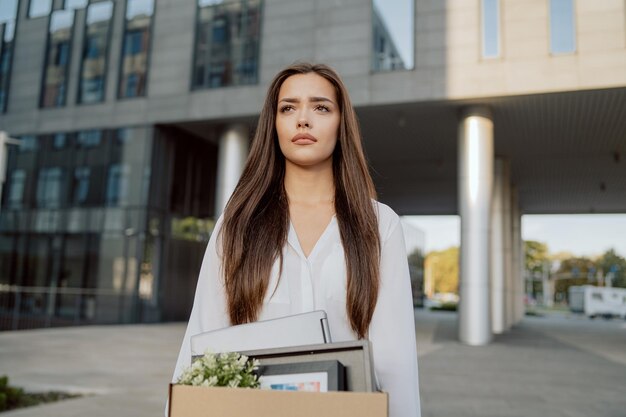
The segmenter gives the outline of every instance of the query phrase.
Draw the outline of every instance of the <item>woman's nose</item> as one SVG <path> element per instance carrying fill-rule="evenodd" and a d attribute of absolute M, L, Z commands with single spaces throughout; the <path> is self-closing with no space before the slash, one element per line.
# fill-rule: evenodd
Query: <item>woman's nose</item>
<path fill-rule="evenodd" d="M 298 120 L 297 127 L 300 128 L 310 128 L 310 124 L 306 118 L 301 118 Z"/>

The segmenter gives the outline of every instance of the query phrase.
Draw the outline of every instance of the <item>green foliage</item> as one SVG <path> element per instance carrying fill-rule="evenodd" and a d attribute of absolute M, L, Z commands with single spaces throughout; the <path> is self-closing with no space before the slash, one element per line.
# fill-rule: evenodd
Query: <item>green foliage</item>
<path fill-rule="evenodd" d="M 612 283 L 614 287 L 621 287 L 626 288 L 626 259 L 616 253 L 614 249 L 610 249 L 603 254 L 596 262 L 598 269 L 602 270 L 605 275 L 609 273 L 613 273 L 613 279 Z"/>
<path fill-rule="evenodd" d="M 255 372 L 258 368 L 259 362 L 256 360 L 248 360 L 248 357 L 235 352 L 215 354 L 207 351 L 204 356 L 194 361 L 192 365 L 183 371 L 178 381 L 178 384 L 187 385 L 213 387 L 250 388 L 258 388 L 260 384 L 257 376 Z"/>
<path fill-rule="evenodd" d="M 535 241 L 524 241 L 525 255 L 525 264 L 526 270 L 537 273 L 541 273 L 545 262 L 549 262 L 548 253 L 548 248 L 546 244 L 541 242 Z"/>
<path fill-rule="evenodd" d="M 430 270 L 434 288 L 434 292 L 439 293 L 446 293 L 444 292 L 454 293 L 458 293 L 459 271 L 459 247 L 452 247 L 442 251 L 430 252 L 426 258 L 426 268 Z"/>
<path fill-rule="evenodd" d="M 448 311 L 453 312 L 457 311 L 457 304 L 455 303 L 443 303 L 442 305 L 438 306 L 434 306 L 430 308 L 430 310 L 435 311 Z"/>
<path fill-rule="evenodd" d="M 31 406 L 44 403 L 57 401 L 68 398 L 78 397 L 80 395 L 57 392 L 33 393 L 25 393 L 22 388 L 14 387 L 10 386 L 8 377 L 5 375 L 0 377 L 0 412 Z"/>
<path fill-rule="evenodd" d="M 184 218 L 173 218 L 171 224 L 171 233 L 173 238 L 178 239 L 196 241 L 200 242 L 203 241 L 208 241 L 215 225 L 214 220 L 208 219 L 202 219 L 194 217 L 186 217 Z"/>
<path fill-rule="evenodd" d="M 9 386 L 7 376 L 2 376 L 0 379 L 0 411 L 10 410 L 17 407 L 20 403 L 24 394 L 22 389 L 14 387 Z"/>

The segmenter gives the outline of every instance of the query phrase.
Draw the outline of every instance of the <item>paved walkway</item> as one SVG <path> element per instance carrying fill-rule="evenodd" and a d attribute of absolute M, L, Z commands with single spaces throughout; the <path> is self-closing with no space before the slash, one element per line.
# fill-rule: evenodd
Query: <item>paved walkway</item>
<path fill-rule="evenodd" d="M 487 347 L 467 347 L 456 342 L 456 318 L 455 314 L 416 311 L 416 322 L 423 417 L 515 416 L 570 417 L 626 417 L 626 322 L 622 320 L 596 321 L 568 314 L 546 317 L 528 317 L 512 331 L 498 337 Z M 105 326 L 80 327 L 0 333 L 0 374 L 9 375 L 12 385 L 24 386 L 28 390 L 62 390 L 83 392 L 90 395 L 81 398 L 5 413 L 6 417 L 28 416 L 33 417 L 133 417 L 162 416 L 167 387 L 184 330 L 184 324 L 161 324 L 155 325 Z"/>

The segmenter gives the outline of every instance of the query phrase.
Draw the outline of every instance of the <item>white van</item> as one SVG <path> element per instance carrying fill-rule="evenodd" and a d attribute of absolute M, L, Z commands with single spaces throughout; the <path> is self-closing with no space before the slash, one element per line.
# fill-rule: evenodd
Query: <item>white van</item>
<path fill-rule="evenodd" d="M 582 286 L 573 286 L 569 288 L 569 307 L 572 312 L 584 313 L 587 317 L 606 316 L 616 316 L 626 318 L 626 289 L 622 288 L 596 287 L 595 286 L 586 285 Z"/>

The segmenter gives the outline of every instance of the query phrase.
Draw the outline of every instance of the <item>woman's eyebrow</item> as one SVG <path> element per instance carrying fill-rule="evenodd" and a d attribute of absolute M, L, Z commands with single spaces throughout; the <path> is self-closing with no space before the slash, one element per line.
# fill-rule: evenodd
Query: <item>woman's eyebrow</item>
<path fill-rule="evenodd" d="M 326 97 L 320 96 L 309 97 L 308 101 L 313 102 L 329 102 L 334 104 L 332 100 Z M 295 103 L 299 103 L 301 99 L 297 98 L 293 98 L 288 97 L 284 98 L 281 98 L 279 102 Z"/>

